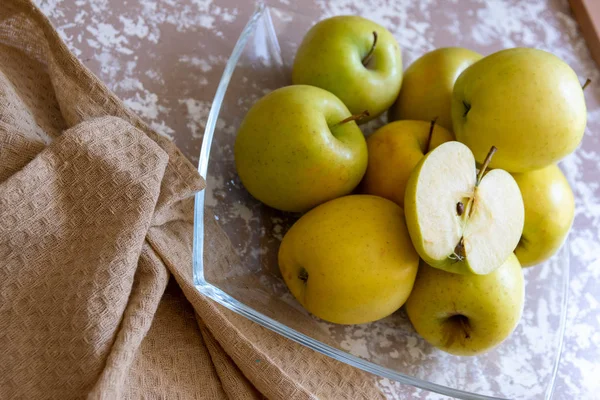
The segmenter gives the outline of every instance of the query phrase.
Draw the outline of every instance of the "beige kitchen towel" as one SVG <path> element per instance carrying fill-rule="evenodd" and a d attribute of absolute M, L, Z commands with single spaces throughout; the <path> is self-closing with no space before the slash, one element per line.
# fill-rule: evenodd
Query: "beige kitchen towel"
<path fill-rule="evenodd" d="M 259 326 L 203 297 L 193 286 L 191 272 L 191 238 L 193 194 L 204 188 L 204 181 L 172 142 L 156 134 L 129 110 L 70 53 L 48 21 L 29 0 L 1 0 L 0 5 L 0 399 L 140 398 L 229 399 L 362 399 L 382 398 L 374 377 L 316 353 Z M 226 251 L 226 240 L 215 223 L 208 226 L 214 252 Z"/>

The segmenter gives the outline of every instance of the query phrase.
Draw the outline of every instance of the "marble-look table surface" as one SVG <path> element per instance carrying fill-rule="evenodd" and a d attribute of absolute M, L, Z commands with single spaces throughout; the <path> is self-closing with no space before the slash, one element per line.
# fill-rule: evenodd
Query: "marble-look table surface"
<path fill-rule="evenodd" d="M 197 162 L 207 115 L 223 69 L 241 30 L 254 8 L 254 2 L 248 0 L 35 0 L 52 21 L 73 52 L 135 111 L 157 131 L 173 139 L 191 161 Z M 342 14 L 356 14 L 373 19 L 389 28 L 402 46 L 405 66 L 427 51 L 444 46 L 463 46 L 488 54 L 502 48 L 521 46 L 535 47 L 551 51 L 571 65 L 579 76 L 600 83 L 600 71 L 592 60 L 566 0 L 430 0 L 422 1 L 400 0 L 268 0 L 269 5 L 318 17 Z M 576 216 L 569 243 L 571 251 L 571 274 L 566 336 L 554 394 L 554 399 L 598 399 L 600 394 L 600 137 L 597 132 L 600 127 L 600 85 L 592 85 L 585 91 L 588 110 L 588 126 L 581 148 L 560 164 L 573 188 L 576 199 Z M 438 399 L 443 396 L 399 384 L 386 382 L 390 398 Z"/>

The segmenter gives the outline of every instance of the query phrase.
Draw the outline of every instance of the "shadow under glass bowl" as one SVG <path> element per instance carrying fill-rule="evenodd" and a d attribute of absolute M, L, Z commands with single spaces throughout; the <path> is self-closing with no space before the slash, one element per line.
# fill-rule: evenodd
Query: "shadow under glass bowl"
<path fill-rule="evenodd" d="M 569 266 L 568 246 L 564 245 L 557 255 L 542 265 L 525 270 L 526 296 L 523 316 L 514 333 L 498 347 L 483 355 L 474 357 L 460 357 L 449 355 L 430 346 L 415 332 L 402 309 L 382 320 L 367 324 L 348 326 L 327 323 L 308 314 L 290 294 L 280 275 L 277 263 L 277 252 L 282 236 L 299 216 L 273 210 L 261 204 L 245 191 L 236 173 L 233 152 L 236 133 L 243 117 L 254 102 L 272 90 L 290 84 L 291 67 L 296 49 L 306 31 L 315 21 L 305 16 L 264 6 L 260 4 L 242 32 L 226 66 L 210 111 L 204 135 L 199 162 L 199 173 L 207 179 L 207 188 L 196 195 L 194 232 L 193 275 L 197 290 L 228 308 L 286 337 L 333 358 L 385 378 L 443 394 L 466 399 L 551 398 L 562 347 L 566 313 Z"/>

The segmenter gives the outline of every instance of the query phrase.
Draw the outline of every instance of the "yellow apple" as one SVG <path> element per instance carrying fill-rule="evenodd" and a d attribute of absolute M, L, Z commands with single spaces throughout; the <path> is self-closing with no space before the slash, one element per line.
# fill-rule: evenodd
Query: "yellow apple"
<path fill-rule="evenodd" d="M 401 49 L 392 34 L 382 26 L 361 16 L 336 16 L 319 22 L 312 27 L 303 39 L 295 56 L 292 73 L 292 84 L 304 84 L 320 87 L 333 93 L 344 102 L 353 115 L 368 109 L 371 117 L 361 119 L 360 122 L 365 122 L 376 117 L 384 112 L 393 104 L 399 93 L 402 81 L 402 64 Z"/>
<path fill-rule="evenodd" d="M 524 281 L 522 269 L 515 255 L 511 254 L 507 261 L 499 268 L 487 275 L 460 275 L 433 268 L 422 262 L 411 294 L 406 303 L 407 314 L 416 331 L 427 341 L 434 346 L 451 354 L 463 356 L 470 356 L 482 353 L 494 347 L 507 338 L 517 325 L 523 310 L 524 300 Z"/>
<path fill-rule="evenodd" d="M 564 241 L 572 224 L 574 213 L 574 195 L 568 182 L 560 169 L 555 164 L 545 168 L 525 173 L 513 175 L 521 191 L 525 209 L 525 221 L 521 239 L 515 251 L 516 255 L 523 266 L 530 266 L 538 264 L 550 258 L 560 247 Z"/>
<path fill-rule="evenodd" d="M 470 149 L 460 142 L 452 141 L 442 144 L 422 158 L 412 172 L 406 187 L 404 206 L 408 229 L 415 249 L 423 260 L 431 266 L 455 273 L 485 275 L 500 267 L 514 251 L 522 234 L 524 222 L 524 209 L 523 200 L 518 186 L 511 174 L 501 169 L 485 171 L 496 149 L 492 148 L 477 174 L 475 159 Z"/>
<path fill-rule="evenodd" d="M 367 166 L 367 150 L 365 138 L 340 99 L 323 89 L 305 85 L 295 85 L 278 89 L 268 94 L 253 105 L 240 125 L 236 139 L 234 152 L 237 171 L 244 186 L 254 197 L 271 207 L 286 211 L 302 212 L 331 199 L 350 193 L 360 182 Z"/>
<path fill-rule="evenodd" d="M 575 72 L 564 61 L 552 54 L 541 50 L 529 48 L 514 48 L 500 51 L 483 58 L 466 69 L 457 79 L 453 89 L 452 112 L 453 127 L 457 140 L 467 145 L 473 152 L 478 163 L 482 163 L 491 146 L 498 147 L 498 153 L 490 164 L 490 168 L 501 168 L 510 172 L 525 172 L 545 167 L 561 159 L 573 151 L 579 145 L 585 130 L 587 115 L 585 102 L 581 85 Z"/>
<path fill-rule="evenodd" d="M 300 218 L 285 235 L 281 244 L 278 257 L 281 273 L 292 294 L 309 312 L 326 321 L 342 324 L 357 324 L 375 321 L 391 314 L 403 305 L 411 291 L 417 271 L 419 259 L 411 243 L 401 208 L 389 200 L 369 195 L 353 195 L 332 200 L 313 209 Z"/>
<path fill-rule="evenodd" d="M 390 123 L 379 129 L 367 139 L 368 155 L 368 165 L 362 184 L 362 190 L 366 193 L 380 196 L 393 201 L 398 205 L 403 206 L 406 185 L 412 171 L 424 155 L 442 143 L 453 140 L 452 134 L 436 123 L 421 121 L 404 120 Z"/>
<path fill-rule="evenodd" d="M 451 101 L 454 84 L 459 75 L 472 64 L 483 57 L 479 54 L 466 48 L 454 47 L 440 48 L 427 53 L 412 63 L 405 71 L 401 90 L 398 98 L 389 111 L 390 120 L 399 120 L 408 119 L 429 121 L 437 117 L 437 123 L 447 129 L 452 131 L 451 106 Z"/>

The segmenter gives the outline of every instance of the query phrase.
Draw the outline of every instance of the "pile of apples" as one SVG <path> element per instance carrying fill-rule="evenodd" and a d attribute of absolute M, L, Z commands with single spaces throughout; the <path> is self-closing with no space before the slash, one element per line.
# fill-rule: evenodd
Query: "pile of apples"
<path fill-rule="evenodd" d="M 309 30 L 299 48 L 293 66 L 292 85 L 271 92 L 254 104 L 241 124 L 235 143 L 236 168 L 244 186 L 256 199 L 278 210 L 304 213 L 283 238 L 278 257 L 281 273 L 292 294 L 311 314 L 338 324 L 362 324 L 386 317 L 404 305 L 415 330 L 432 345 L 455 355 L 474 355 L 489 350 L 507 338 L 519 322 L 524 302 L 524 277 L 522 267 L 543 263 L 559 249 L 571 226 L 574 214 L 573 192 L 556 163 L 577 148 L 583 136 L 587 117 L 582 87 L 573 69 L 549 52 L 528 48 L 507 49 L 485 57 L 464 48 L 441 48 L 421 56 L 403 73 L 400 47 L 388 29 L 358 16 L 342 16 L 323 20 Z M 365 139 L 358 125 L 386 113 L 390 122 Z"/>

